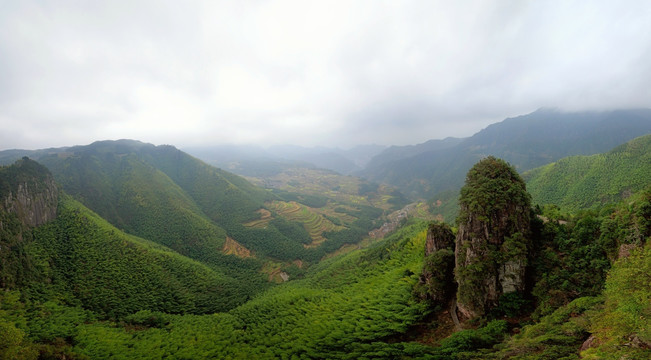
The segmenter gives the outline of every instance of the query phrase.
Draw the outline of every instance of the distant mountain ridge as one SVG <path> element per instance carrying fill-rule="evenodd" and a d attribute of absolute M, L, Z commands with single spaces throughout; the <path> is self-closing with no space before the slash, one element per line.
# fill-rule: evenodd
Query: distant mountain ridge
<path fill-rule="evenodd" d="M 385 164 L 418 155 L 425 152 L 442 150 L 453 147 L 461 143 L 465 138 L 459 138 L 449 137 L 441 140 L 430 140 L 424 143 L 414 145 L 400 146 L 391 146 L 372 158 L 366 166 L 366 171 L 371 171 L 368 169 L 378 168 Z"/>
<path fill-rule="evenodd" d="M 407 196 L 431 198 L 439 193 L 460 188 L 467 170 L 481 158 L 491 155 L 504 159 L 516 167 L 518 171 L 522 172 L 571 155 L 588 155 L 607 151 L 618 145 L 637 137 L 651 132 L 651 109 L 621 110 L 598 112 L 580 112 L 568 113 L 545 109 L 541 109 L 530 114 L 508 119 L 489 126 L 471 137 L 464 139 L 454 146 L 433 150 L 426 150 L 425 146 L 419 147 L 424 151 L 414 155 L 405 150 L 406 157 L 384 161 L 380 153 L 369 164 L 382 164 L 381 166 L 367 167 L 360 175 L 370 180 L 396 186 Z"/>

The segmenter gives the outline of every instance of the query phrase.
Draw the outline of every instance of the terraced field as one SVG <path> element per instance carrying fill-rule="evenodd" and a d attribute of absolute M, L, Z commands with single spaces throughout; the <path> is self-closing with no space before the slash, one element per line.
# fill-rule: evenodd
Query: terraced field
<path fill-rule="evenodd" d="M 272 219 L 272 215 L 270 211 L 266 209 L 261 209 L 256 212 L 260 214 L 261 218 L 244 224 L 243 225 L 247 227 L 260 228 L 265 228 Z"/>
<path fill-rule="evenodd" d="M 393 198 L 393 188 L 383 185 L 373 185 L 357 177 L 341 175 L 328 170 L 296 167 L 287 169 L 275 175 L 263 178 L 247 177 L 248 180 L 257 185 L 268 188 L 282 190 L 294 193 L 322 196 L 340 203 L 346 203 L 360 205 L 367 205 L 380 208 L 384 210 L 397 210 L 389 201 Z"/>
<path fill-rule="evenodd" d="M 416 206 L 413 213 L 409 215 L 411 216 L 419 219 L 431 221 L 432 220 L 443 221 L 443 217 L 440 215 L 436 216 L 431 213 L 430 207 L 427 203 L 423 202 L 419 202 Z"/>
<path fill-rule="evenodd" d="M 274 201 L 267 203 L 268 207 L 276 212 L 281 216 L 289 220 L 300 222 L 308 232 L 313 241 L 306 247 L 315 247 L 327 239 L 322 235 L 326 231 L 336 231 L 344 229 L 346 227 L 340 225 L 336 225 L 317 210 L 295 202 Z"/>

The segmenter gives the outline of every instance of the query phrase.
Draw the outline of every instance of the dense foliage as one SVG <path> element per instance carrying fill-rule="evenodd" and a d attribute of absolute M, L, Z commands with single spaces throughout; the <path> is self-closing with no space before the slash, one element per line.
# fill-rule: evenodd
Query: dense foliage
<path fill-rule="evenodd" d="M 605 304 L 603 309 L 595 316 L 589 329 L 598 340 L 598 346 L 587 350 L 583 355 L 588 359 L 619 359 L 624 358 L 647 359 L 651 358 L 651 308 L 651 260 L 651 242 L 643 248 L 635 249 L 631 254 L 615 263 L 608 276 L 604 289 Z"/>
<path fill-rule="evenodd" d="M 502 219 L 500 216 L 504 210 L 514 207 L 528 209 L 531 203 L 530 195 L 528 194 L 523 180 L 511 165 L 500 159 L 490 156 L 481 160 L 468 171 L 465 183 L 460 192 L 459 202 L 462 207 L 457 223 L 464 223 L 471 215 L 476 216 L 482 221 L 488 221 L 487 227 L 498 230 L 500 222 L 511 222 L 505 230 L 515 230 L 519 225 L 511 219 Z M 525 219 L 528 219 L 528 213 L 524 212 Z M 521 214 L 513 214 L 514 217 Z"/>
<path fill-rule="evenodd" d="M 533 170 L 524 174 L 527 183 L 527 187 L 534 201 L 539 204 L 553 204 L 563 208 L 573 210 L 589 208 L 594 205 L 601 205 L 617 201 L 641 190 L 648 185 L 651 178 L 651 135 L 646 135 L 619 146 L 606 153 L 587 156 L 577 156 L 569 157 Z"/>
<path fill-rule="evenodd" d="M 535 233 L 540 234 L 534 240 L 535 256 L 532 262 L 535 285 L 532 292 L 539 304 L 534 316 L 545 314 L 577 297 L 586 296 L 595 296 L 600 294 L 613 260 L 617 258 L 619 250 L 643 245 L 651 236 L 651 188 L 613 207 L 605 208 L 598 213 L 594 211 L 586 211 L 564 216 L 559 213 L 557 208 L 547 206 L 543 211 L 544 224 L 538 219 Z"/>
<path fill-rule="evenodd" d="M 33 256 L 41 274 L 55 287 L 54 291 L 69 293 L 86 308 L 110 318 L 119 318 L 139 310 L 149 309 L 171 313 L 208 313 L 227 310 L 243 302 L 255 290 L 236 280 L 151 242 L 122 233 L 74 200 L 64 198 L 60 207 L 60 213 L 56 221 L 38 228 L 33 235 L 35 239 L 28 250 Z M 33 291 L 47 293 L 50 289 L 34 284 Z"/>
<path fill-rule="evenodd" d="M 31 302 L 22 302 L 15 297 L 2 302 L 6 310 L 0 314 L 7 330 L 1 330 L 15 335 L 16 340 L 8 347 L 13 351 L 20 346 L 43 351 L 42 347 L 56 342 L 57 337 L 71 339 L 75 346 L 66 350 L 95 359 L 110 358 L 158 359 L 167 356 L 192 359 L 213 358 L 383 358 L 422 356 L 431 351 L 426 347 L 415 343 L 385 342 L 388 336 L 403 333 L 426 312 L 425 306 L 412 297 L 411 290 L 417 279 L 416 273 L 422 265 L 422 250 L 425 239 L 424 224 L 416 224 L 402 230 L 397 234 L 367 249 L 324 261 L 310 270 L 305 279 L 274 288 L 230 312 L 204 316 L 184 315 L 167 315 L 153 311 L 140 311 L 123 318 L 123 322 L 111 323 L 93 321 L 94 314 L 78 308 L 49 303 L 49 315 L 31 309 L 41 306 Z M 49 330 L 35 330 L 45 326 L 36 324 L 48 324 Z M 56 323 L 56 318 L 68 318 Z"/>
<path fill-rule="evenodd" d="M 25 245 L 32 240 L 31 231 L 20 221 L 16 215 L 0 211 L 0 288 L 13 288 L 24 284 L 34 277 L 34 273 L 33 260 L 30 255 L 25 252 Z"/>
<path fill-rule="evenodd" d="M 454 249 L 455 245 L 455 236 L 450 226 L 444 223 L 431 223 L 428 227 L 424 264 L 419 281 L 414 291 L 420 298 L 429 300 L 436 305 L 446 305 L 449 300 L 454 297 L 456 290 L 456 282 L 454 281 L 455 259 Z"/>
<path fill-rule="evenodd" d="M 42 165 L 37 162 L 25 157 L 8 166 L 0 166 L 0 199 L 4 199 L 12 190 L 15 191 L 19 184 L 28 183 L 37 185 L 41 184 L 50 176 L 50 172 Z"/>

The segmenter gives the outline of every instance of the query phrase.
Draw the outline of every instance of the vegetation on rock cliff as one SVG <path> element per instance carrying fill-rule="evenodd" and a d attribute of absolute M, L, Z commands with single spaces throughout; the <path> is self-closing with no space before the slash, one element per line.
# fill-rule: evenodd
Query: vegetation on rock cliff
<path fill-rule="evenodd" d="M 28 158 L 22 158 L 12 165 L 0 168 L 0 288 L 12 288 L 26 284 L 29 280 L 33 280 L 35 275 L 32 257 L 26 251 L 25 247 L 32 239 L 32 227 L 41 225 L 56 218 L 59 191 L 50 172 L 42 165 Z"/>
<path fill-rule="evenodd" d="M 456 290 L 456 284 L 454 281 L 454 270 L 455 266 L 454 247 L 455 236 L 450 226 L 444 223 L 432 223 L 428 226 L 427 239 L 425 246 L 425 257 L 424 264 L 419 281 L 415 289 L 415 293 L 422 299 L 427 299 L 436 305 L 441 306 L 446 304 L 454 294 Z"/>
<path fill-rule="evenodd" d="M 502 160 L 492 157 L 487 157 L 471 168 L 467 175 L 465 184 L 461 191 L 459 200 L 461 208 L 458 219 L 458 229 L 455 252 L 456 260 L 457 300 L 460 312 L 468 318 L 484 315 L 492 308 L 498 306 L 502 294 L 513 292 L 523 292 L 525 284 L 525 270 L 530 243 L 530 197 L 526 191 L 525 184 L 514 168 Z"/>

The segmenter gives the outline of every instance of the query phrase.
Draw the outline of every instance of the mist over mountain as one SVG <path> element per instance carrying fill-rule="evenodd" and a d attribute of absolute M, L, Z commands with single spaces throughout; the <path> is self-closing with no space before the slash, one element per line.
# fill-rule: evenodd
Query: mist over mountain
<path fill-rule="evenodd" d="M 212 164 L 244 176 L 262 177 L 275 174 L 292 167 L 314 167 L 362 177 L 373 182 L 392 185 L 411 198 L 431 198 L 440 193 L 459 190 L 465 173 L 478 159 L 491 155 L 503 158 L 522 172 L 571 155 L 588 155 L 605 152 L 631 139 L 651 132 L 651 109 L 627 109 L 595 112 L 565 112 L 553 109 L 543 108 L 532 113 L 508 119 L 492 124 L 468 138 L 448 138 L 440 140 L 432 140 L 416 145 L 386 147 L 374 145 L 358 146 L 349 150 L 320 147 L 309 148 L 297 146 L 273 146 L 265 149 L 259 146 L 223 146 L 188 148 L 190 153 Z"/>
<path fill-rule="evenodd" d="M 382 186 L 314 167 L 281 172 L 297 193 L 258 188 L 240 177 L 204 163 L 171 146 L 156 146 L 132 140 L 102 141 L 88 145 L 28 152 L 48 167 L 26 158 L 0 170 L 0 287 L 0 330 L 11 342 L 0 350 L 0 355 L 29 354 L 30 360 L 49 354 L 67 358 L 160 358 L 170 354 L 195 359 L 215 357 L 255 358 L 357 358 L 372 355 L 377 358 L 446 359 L 461 353 L 468 359 L 505 359 L 523 353 L 544 358 L 582 354 L 617 354 L 639 359 L 648 349 L 643 310 L 649 289 L 636 282 L 648 272 L 649 206 L 649 135 L 637 138 L 604 154 L 565 158 L 527 173 L 535 198 L 547 197 L 564 208 L 587 206 L 581 201 L 592 197 L 601 209 L 568 214 L 553 205 L 529 209 L 528 193 L 511 164 L 490 157 L 479 163 L 464 187 L 465 218 L 474 221 L 457 232 L 457 245 L 453 245 L 455 227 L 427 224 L 417 213 L 430 211 L 420 205 L 393 230 L 380 237 L 359 241 L 354 238 L 379 224 L 372 220 L 383 211 L 369 207 L 353 207 L 361 200 L 383 205 L 392 198 Z M 469 250 L 490 246 L 482 243 L 504 236 L 504 244 L 483 254 Z M 510 202 L 512 177 L 516 179 L 517 195 L 526 200 L 517 206 Z M 485 229 L 487 239 L 479 240 L 467 226 Z M 445 231 L 446 244 L 436 244 L 437 231 Z M 588 347 L 590 336 L 599 337 L 601 343 Z M 505 219 L 518 219 L 520 228 L 512 227 Z M 468 213 L 470 209 L 488 211 L 480 216 Z M 454 246 L 463 250 L 466 257 L 455 256 Z M 623 346 L 631 337 L 639 340 L 635 345 Z M 603 197 L 613 191 L 628 197 Z M 472 317 L 488 322 L 478 327 Z M 21 156 L 20 150 L 0 155 Z M 273 285 L 276 276 L 287 283 Z M 642 323 L 626 321 L 633 315 Z M 514 214 L 501 213 L 503 205 Z M 397 212 L 404 215 L 413 204 Z M 322 226 L 327 232 L 312 232 Z"/>
<path fill-rule="evenodd" d="M 367 169 L 381 168 L 385 164 L 413 156 L 430 151 L 436 151 L 445 149 L 456 146 L 465 139 L 448 137 L 448 138 L 441 140 L 430 140 L 424 143 L 420 144 L 404 146 L 392 146 L 384 150 L 372 158 L 365 167 L 365 171 L 372 171 Z"/>
<path fill-rule="evenodd" d="M 359 145 L 349 149 L 322 147 L 306 147 L 291 145 L 278 145 L 265 148 L 258 146 L 234 145 L 220 145 L 218 146 L 188 147 L 183 149 L 189 153 L 209 163 L 229 170 L 242 175 L 251 175 L 259 173 L 258 168 L 270 167 L 283 168 L 289 166 L 314 167 L 331 170 L 345 175 L 360 171 L 378 154 L 387 147 L 379 145 Z"/>
<path fill-rule="evenodd" d="M 376 156 L 369 164 L 381 164 L 363 170 L 360 175 L 373 181 L 386 183 L 396 186 L 408 196 L 430 198 L 438 193 L 460 188 L 465 172 L 479 159 L 491 155 L 502 158 L 512 164 L 520 172 L 572 155 L 588 155 L 607 151 L 618 145 L 637 137 L 651 132 L 651 110 L 647 109 L 606 111 L 602 112 L 563 112 L 555 110 L 542 109 L 530 114 L 508 119 L 491 125 L 471 137 L 463 139 L 453 146 L 430 150 L 424 144 L 414 147 L 398 148 L 385 153 L 390 160 L 383 159 L 383 153 Z M 404 156 L 395 159 L 400 149 L 404 149 Z"/>

